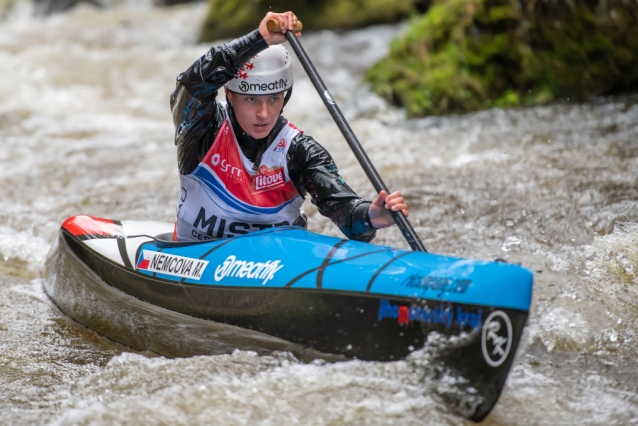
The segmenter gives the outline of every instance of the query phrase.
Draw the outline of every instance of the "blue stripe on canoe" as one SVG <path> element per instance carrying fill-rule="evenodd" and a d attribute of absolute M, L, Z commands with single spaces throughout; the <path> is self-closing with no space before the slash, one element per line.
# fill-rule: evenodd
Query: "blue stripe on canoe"
<path fill-rule="evenodd" d="M 487 261 L 457 258 L 419 252 L 411 252 L 355 241 L 346 242 L 333 251 L 341 239 L 313 233 L 296 227 L 284 227 L 260 231 L 236 237 L 210 254 L 205 254 L 220 241 L 197 244 L 184 247 L 164 248 L 162 252 L 197 259 L 204 256 L 209 263 L 200 280 L 185 279 L 188 284 L 258 288 L 285 288 L 288 283 L 295 282 L 289 290 L 297 288 L 314 289 L 321 283 L 321 291 L 343 291 L 359 293 L 364 297 L 371 294 L 389 297 L 429 300 L 441 303 L 458 303 L 528 311 L 531 303 L 533 283 L 533 276 L 530 271 L 517 265 Z M 263 263 L 278 261 L 278 266 L 282 266 L 270 280 L 227 275 L 218 279 L 214 276 L 232 256 L 243 262 Z M 182 278 L 157 273 L 158 277 L 178 281 Z M 143 245 L 143 250 L 157 250 L 153 243 Z M 329 256 L 330 260 L 326 265 L 324 260 Z"/>

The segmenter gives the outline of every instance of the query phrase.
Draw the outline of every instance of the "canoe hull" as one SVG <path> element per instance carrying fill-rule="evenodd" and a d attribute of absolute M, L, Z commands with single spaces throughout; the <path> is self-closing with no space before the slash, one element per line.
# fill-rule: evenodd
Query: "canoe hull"
<path fill-rule="evenodd" d="M 306 361 L 316 358 L 335 360 L 353 358 L 374 361 L 388 361 L 404 359 L 425 345 L 431 352 L 429 369 L 431 374 L 464 377 L 462 388 L 472 398 L 456 398 L 457 411 L 471 420 L 478 421 L 485 417 L 497 400 L 511 366 L 528 314 L 526 310 L 455 302 L 441 298 L 437 300 L 321 287 L 299 287 L 283 285 L 242 285 L 203 283 L 148 273 L 116 261 L 86 244 L 86 240 L 63 227 L 47 261 L 45 290 L 62 310 L 77 321 L 115 340 L 140 350 L 149 349 L 167 356 L 181 356 L 226 353 L 236 349 L 254 350 L 261 354 L 277 351 L 289 351 Z M 143 260 L 143 251 L 156 243 L 147 239 L 138 245 L 134 259 L 137 264 Z M 110 308 L 86 309 L 87 299 L 110 301 Z M 92 286 L 77 290 L 77 281 L 85 284 L 93 280 Z M 155 247 L 159 252 L 168 250 Z"/>

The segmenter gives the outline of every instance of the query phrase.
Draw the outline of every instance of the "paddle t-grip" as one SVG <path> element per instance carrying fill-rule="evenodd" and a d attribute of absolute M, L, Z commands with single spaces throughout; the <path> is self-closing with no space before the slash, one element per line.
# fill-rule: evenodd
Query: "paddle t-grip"
<path fill-rule="evenodd" d="M 279 21 L 275 19 L 271 19 L 266 24 L 268 31 L 275 32 L 281 32 Z M 296 33 L 297 32 L 301 31 L 303 28 L 301 21 L 297 21 L 297 23 L 294 27 L 293 29 Z"/>

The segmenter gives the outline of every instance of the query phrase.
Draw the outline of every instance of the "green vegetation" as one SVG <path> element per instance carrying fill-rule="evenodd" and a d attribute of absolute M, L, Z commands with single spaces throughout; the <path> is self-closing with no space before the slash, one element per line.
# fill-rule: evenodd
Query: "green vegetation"
<path fill-rule="evenodd" d="M 173 6 L 178 4 L 191 3 L 197 2 L 201 0 L 154 0 L 154 3 L 159 6 Z"/>
<path fill-rule="evenodd" d="M 592 96 L 614 93 L 638 88 L 638 2 L 618 0 L 561 1 L 513 0 L 435 0 L 426 15 L 416 18 L 402 38 L 392 42 L 390 55 L 371 68 L 366 77 L 375 91 L 397 105 L 404 106 L 411 116 L 420 116 L 477 110 L 486 108 L 541 104 L 557 99 L 580 101 Z"/>
<path fill-rule="evenodd" d="M 291 10 L 296 14 L 303 23 L 305 29 L 335 29 L 358 28 L 374 24 L 396 22 L 407 17 L 411 14 L 426 9 L 430 0 L 300 0 L 296 1 L 280 0 L 209 0 L 210 7 L 208 17 L 201 34 L 201 41 L 211 41 L 223 38 L 234 38 L 245 34 L 257 28 L 258 24 L 268 11 L 281 12 Z"/>

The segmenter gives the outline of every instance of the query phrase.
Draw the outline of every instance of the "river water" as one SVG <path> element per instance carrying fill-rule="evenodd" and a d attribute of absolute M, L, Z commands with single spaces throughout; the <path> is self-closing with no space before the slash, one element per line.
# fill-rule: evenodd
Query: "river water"
<path fill-rule="evenodd" d="M 87 6 L 48 18 L 33 18 L 28 0 L 0 2 L 0 109 L 0 424 L 309 424 L 316 425 L 359 424 L 468 424 L 441 405 L 436 383 L 421 383 L 413 378 L 410 362 L 301 363 L 285 352 L 264 357 L 243 350 L 226 355 L 170 359 L 124 347 L 76 323 L 60 312 L 44 293 L 40 276 L 45 258 L 63 219 L 79 213 L 118 219 L 173 221 L 178 182 L 172 124 L 168 103 L 175 76 L 210 47 L 196 42 L 198 28 L 207 12 L 203 3 L 160 10 L 148 2 L 120 1 L 106 11 Z M 411 206 L 411 221 L 430 252 L 484 259 L 502 258 L 534 270 L 535 288 L 532 311 L 517 357 L 500 400 L 484 425 L 586 424 L 591 425 L 638 424 L 638 180 L 638 96 L 606 98 L 579 105 L 563 103 L 543 107 L 411 120 L 370 93 L 361 82 L 364 70 L 386 53 L 388 43 L 403 26 L 383 26 L 339 34 L 329 31 L 303 35 L 302 42 L 389 187 L 403 191 Z M 346 181 L 365 198 L 374 192 L 302 70 L 295 65 L 295 93 L 284 114 L 331 151 Z M 311 230 L 336 236 L 340 232 L 307 202 Z M 381 230 L 375 243 L 407 248 L 397 229 Z"/>

